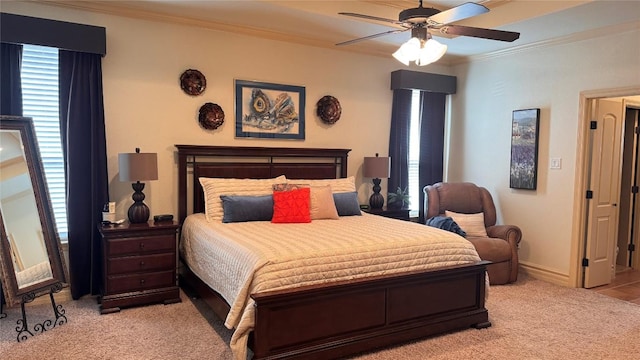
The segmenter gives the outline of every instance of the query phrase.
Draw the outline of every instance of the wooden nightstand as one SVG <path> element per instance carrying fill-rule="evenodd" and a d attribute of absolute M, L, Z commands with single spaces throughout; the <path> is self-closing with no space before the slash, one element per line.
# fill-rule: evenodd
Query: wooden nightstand
<path fill-rule="evenodd" d="M 179 225 L 174 221 L 158 222 L 151 222 L 140 224 L 130 224 L 98 226 L 102 237 L 103 263 L 103 281 L 100 298 L 102 314 L 117 312 L 123 307 L 162 302 L 166 304 L 180 302 L 180 297 L 176 271 L 177 259 L 177 232 Z"/>
<path fill-rule="evenodd" d="M 365 212 L 386 217 L 409 221 L 410 219 L 410 209 L 372 209 L 368 209 L 363 209 Z"/>

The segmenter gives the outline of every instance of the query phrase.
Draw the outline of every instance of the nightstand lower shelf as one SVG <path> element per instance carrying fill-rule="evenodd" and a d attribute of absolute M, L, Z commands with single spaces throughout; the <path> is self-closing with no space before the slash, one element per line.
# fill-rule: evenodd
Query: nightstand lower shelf
<path fill-rule="evenodd" d="M 156 303 L 171 304 L 181 302 L 179 288 L 172 288 L 158 289 L 142 292 L 136 292 L 124 293 L 113 295 L 108 295 L 100 298 L 100 310 L 101 314 L 106 314 L 118 312 L 123 308 L 140 305 Z"/>

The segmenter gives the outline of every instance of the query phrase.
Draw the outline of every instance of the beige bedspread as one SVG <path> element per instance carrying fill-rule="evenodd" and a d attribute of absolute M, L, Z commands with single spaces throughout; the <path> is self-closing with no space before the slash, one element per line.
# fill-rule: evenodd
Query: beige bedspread
<path fill-rule="evenodd" d="M 247 336 L 254 326 L 254 306 L 249 294 L 272 290 L 352 279 L 477 262 L 480 258 L 471 243 L 454 233 L 414 223 L 370 215 L 342 217 L 338 220 L 315 220 L 311 223 L 299 224 L 273 224 L 269 222 L 225 223 L 207 222 L 202 213 L 188 216 L 183 225 L 180 246 L 182 255 L 190 269 L 207 284 L 221 294 L 232 307 L 224 324 L 230 329 L 235 328 L 231 341 L 231 347 L 236 359 L 246 359 Z"/>

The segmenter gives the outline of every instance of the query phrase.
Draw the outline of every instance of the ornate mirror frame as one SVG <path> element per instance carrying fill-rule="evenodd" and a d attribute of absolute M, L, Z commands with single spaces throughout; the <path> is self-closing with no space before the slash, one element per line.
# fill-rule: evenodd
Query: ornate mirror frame
<path fill-rule="evenodd" d="M 31 118 L 24 117 L 0 115 L 0 133 L 7 131 L 17 131 L 20 135 L 23 149 L 23 153 L 31 182 L 42 233 L 42 238 L 51 270 L 51 276 L 19 288 L 11 244 L 5 220 L 8 214 L 3 214 L 2 207 L 2 200 L 0 197 L 0 278 L 4 292 L 6 302 L 8 306 L 31 301 L 36 296 L 49 292 L 53 292 L 54 287 L 66 286 L 68 277 L 58 235 L 55 229 L 54 219 L 42 163 L 36 140 L 34 125 Z M 0 182 L 4 180 L 0 176 Z"/>

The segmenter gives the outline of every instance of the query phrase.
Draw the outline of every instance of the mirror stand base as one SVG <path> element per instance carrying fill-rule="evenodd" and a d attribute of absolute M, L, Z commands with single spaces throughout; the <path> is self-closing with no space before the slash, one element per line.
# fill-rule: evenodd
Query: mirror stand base
<path fill-rule="evenodd" d="M 49 294 L 52 307 L 54 312 L 55 318 L 54 320 L 48 319 L 34 326 L 33 331 L 37 334 L 51 329 L 59 325 L 64 325 L 67 321 L 64 308 L 60 305 L 56 305 L 54 298 L 54 293 L 60 292 L 62 288 L 62 283 L 57 283 L 52 285 Z M 25 304 L 31 302 L 35 299 L 35 292 L 29 292 L 22 297 L 21 305 L 22 315 L 22 319 L 17 320 L 17 325 L 16 329 L 17 335 L 17 341 L 20 342 L 34 336 L 34 333 L 30 331 L 27 322 L 25 308 Z"/>

